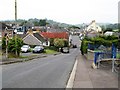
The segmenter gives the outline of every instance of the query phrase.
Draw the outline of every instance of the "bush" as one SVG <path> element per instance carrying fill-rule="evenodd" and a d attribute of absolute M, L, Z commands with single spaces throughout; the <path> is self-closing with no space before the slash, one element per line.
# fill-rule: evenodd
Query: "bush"
<path fill-rule="evenodd" d="M 54 46 L 54 39 L 52 38 L 50 38 L 50 46 Z"/>
<path fill-rule="evenodd" d="M 84 39 L 81 43 L 81 48 L 80 48 L 82 56 L 83 55 L 87 53 L 88 45 L 89 41 L 88 41 Z"/>
<path fill-rule="evenodd" d="M 68 47 L 69 45 L 69 44 L 68 40 L 64 40 L 64 47 Z"/>
<path fill-rule="evenodd" d="M 119 60 L 120 58 L 120 54 L 118 52 L 116 56 Z"/>

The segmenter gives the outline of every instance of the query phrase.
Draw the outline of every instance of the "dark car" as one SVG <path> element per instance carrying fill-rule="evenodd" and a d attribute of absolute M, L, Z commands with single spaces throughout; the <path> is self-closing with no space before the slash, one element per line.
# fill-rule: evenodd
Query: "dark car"
<path fill-rule="evenodd" d="M 62 49 L 62 53 L 69 53 L 69 47 L 63 47 Z"/>
<path fill-rule="evenodd" d="M 77 45 L 73 44 L 73 48 L 77 48 Z"/>
<path fill-rule="evenodd" d="M 44 47 L 42 46 L 35 46 L 33 49 L 33 53 L 42 53 L 44 51 Z"/>

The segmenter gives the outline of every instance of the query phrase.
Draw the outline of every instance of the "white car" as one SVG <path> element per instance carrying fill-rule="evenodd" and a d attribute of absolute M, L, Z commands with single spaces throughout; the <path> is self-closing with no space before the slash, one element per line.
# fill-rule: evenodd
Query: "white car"
<path fill-rule="evenodd" d="M 21 51 L 24 52 L 29 52 L 30 50 L 30 46 L 28 45 L 24 45 L 21 47 Z"/>
<path fill-rule="evenodd" d="M 62 49 L 62 53 L 69 53 L 69 47 L 63 47 Z"/>

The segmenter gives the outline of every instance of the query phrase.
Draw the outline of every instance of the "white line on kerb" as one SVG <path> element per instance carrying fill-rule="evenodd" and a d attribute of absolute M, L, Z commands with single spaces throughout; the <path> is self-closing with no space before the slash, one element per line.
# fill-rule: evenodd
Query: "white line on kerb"
<path fill-rule="evenodd" d="M 66 89 L 66 90 L 71 88 L 72 90 L 74 81 L 75 78 L 75 75 L 77 67 L 78 60 L 76 59 L 73 69 L 70 75 L 70 77 L 67 84 Z"/>

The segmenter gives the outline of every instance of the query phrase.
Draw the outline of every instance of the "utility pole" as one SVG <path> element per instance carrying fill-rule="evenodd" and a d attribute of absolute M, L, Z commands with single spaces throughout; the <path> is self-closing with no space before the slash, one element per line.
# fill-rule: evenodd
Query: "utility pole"
<path fill-rule="evenodd" d="M 17 21 L 17 1 L 15 0 L 15 21 Z"/>
<path fill-rule="evenodd" d="M 6 58 L 8 58 L 8 38 L 7 27 L 5 28 L 6 34 L 5 33 L 6 42 Z"/>
<path fill-rule="evenodd" d="M 16 49 L 17 47 L 17 41 L 16 37 L 17 39 L 17 0 L 15 0 L 15 47 Z M 15 52 L 17 56 L 17 48 L 16 50 Z"/>

